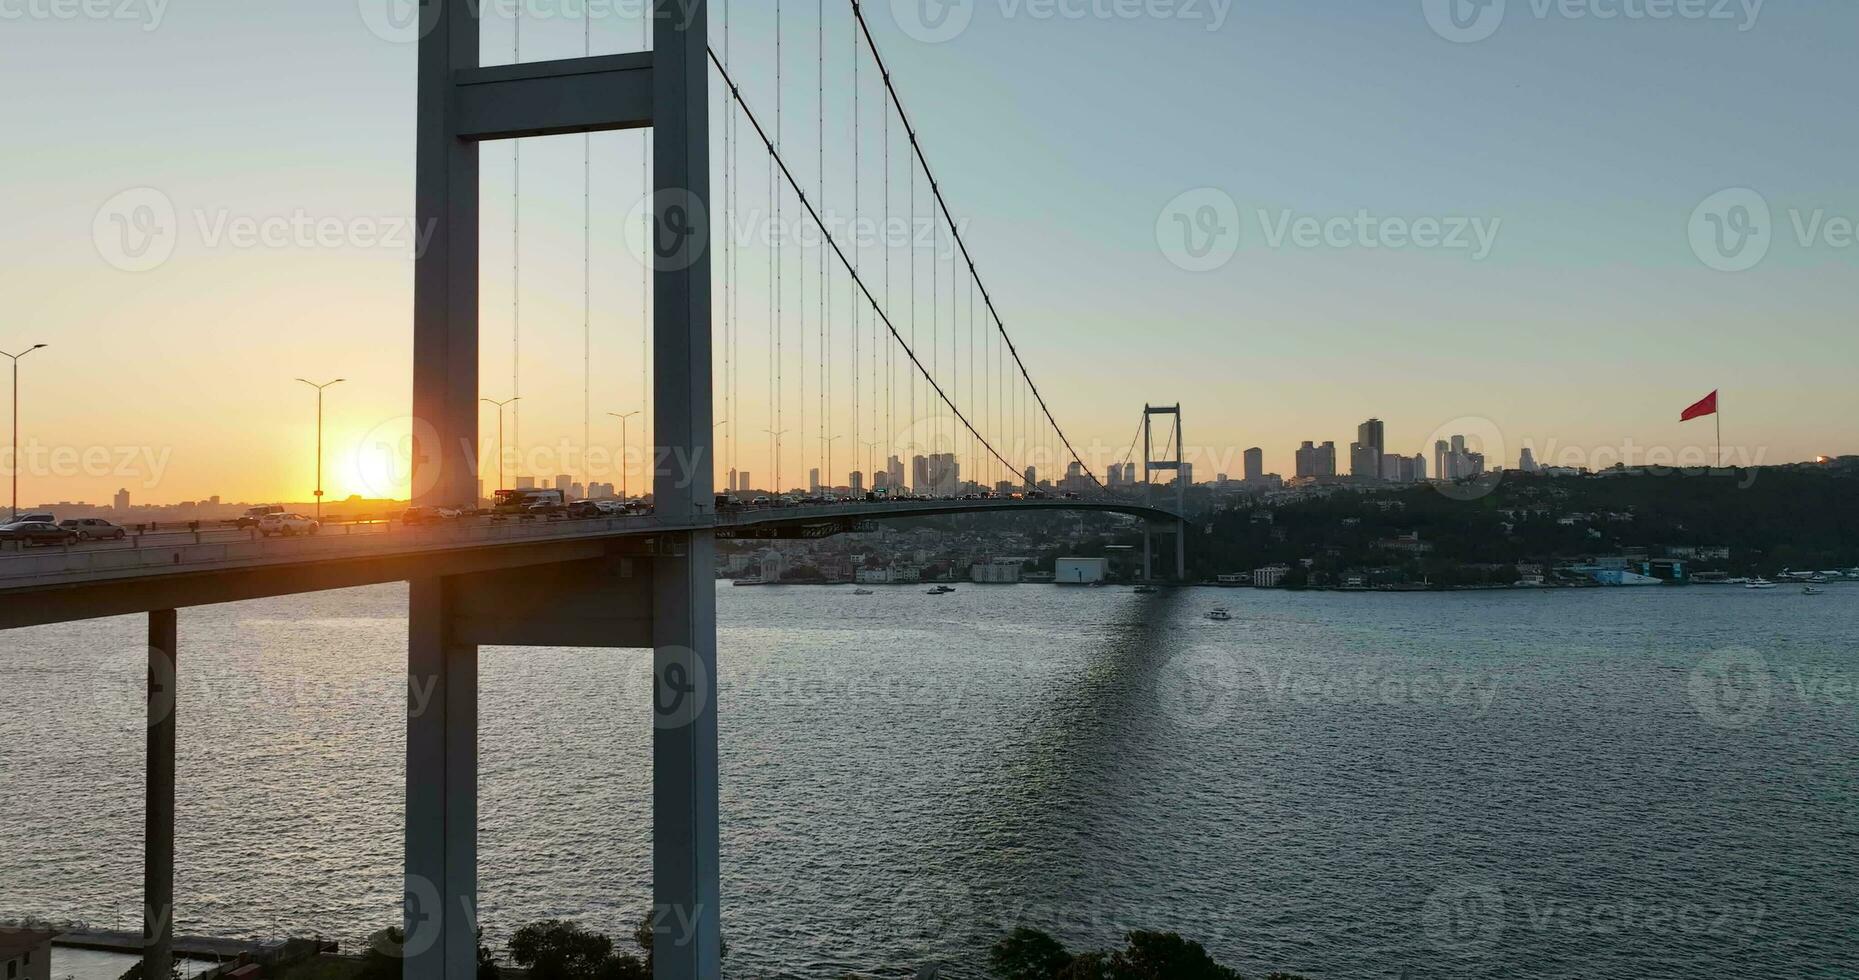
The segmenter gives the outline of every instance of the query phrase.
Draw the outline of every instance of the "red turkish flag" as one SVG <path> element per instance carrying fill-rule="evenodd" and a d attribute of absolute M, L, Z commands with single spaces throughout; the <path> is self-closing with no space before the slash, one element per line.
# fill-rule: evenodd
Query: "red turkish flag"
<path fill-rule="evenodd" d="M 1718 409 L 1718 392 L 1714 391 L 1707 396 L 1685 409 L 1681 415 L 1681 421 L 1687 421 L 1700 417 L 1717 414 Z"/>

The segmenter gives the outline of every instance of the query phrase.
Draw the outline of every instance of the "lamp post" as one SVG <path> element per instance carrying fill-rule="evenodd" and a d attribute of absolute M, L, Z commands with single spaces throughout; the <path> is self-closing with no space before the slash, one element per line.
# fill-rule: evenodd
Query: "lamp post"
<path fill-rule="evenodd" d="M 521 400 L 521 395 L 501 401 L 481 397 L 482 402 L 495 406 L 498 410 L 498 491 L 510 489 L 504 485 L 504 459 L 505 455 L 504 434 L 504 407 Z"/>
<path fill-rule="evenodd" d="M 763 432 L 771 436 L 772 440 L 772 454 L 771 467 L 773 482 L 773 492 L 778 496 L 785 493 L 781 488 L 780 470 L 781 458 L 781 449 L 783 438 L 789 431 L 785 429 L 777 430 L 764 428 Z"/>
<path fill-rule="evenodd" d="M 19 450 L 19 403 L 18 364 L 19 360 L 37 350 L 45 348 L 47 344 L 37 344 L 17 354 L 1 352 L 11 359 L 12 365 L 13 409 L 12 414 L 12 439 L 11 444 L 13 458 L 11 462 L 12 480 L 12 519 L 17 520 L 19 512 L 18 505 L 18 472 L 20 467 Z"/>
<path fill-rule="evenodd" d="M 316 520 L 320 525 L 322 516 L 321 509 L 324 493 L 322 485 L 323 451 L 323 420 L 324 392 L 327 388 L 343 382 L 345 379 L 337 379 L 320 384 L 301 378 L 297 380 L 317 390 L 317 439 L 316 462 L 316 488 L 314 492 L 316 509 Z"/>
<path fill-rule="evenodd" d="M 628 420 L 632 417 L 642 414 L 642 410 L 637 410 L 632 412 L 622 413 L 609 412 L 608 415 L 620 420 L 622 428 L 622 453 L 619 466 L 621 479 L 621 491 L 620 498 L 623 504 L 628 498 L 628 439 L 629 427 Z"/>

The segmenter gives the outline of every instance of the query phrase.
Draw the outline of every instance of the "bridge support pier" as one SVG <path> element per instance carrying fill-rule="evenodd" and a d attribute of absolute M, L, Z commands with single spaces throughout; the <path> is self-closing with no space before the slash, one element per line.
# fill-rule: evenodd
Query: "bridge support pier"
<path fill-rule="evenodd" d="M 1177 524 L 1175 575 L 1175 580 L 1179 583 L 1185 583 L 1186 579 L 1185 559 L 1186 543 L 1188 532 L 1188 522 L 1182 521 Z"/>
<path fill-rule="evenodd" d="M 168 980 L 173 964 L 174 912 L 174 824 L 175 816 L 178 617 L 175 609 L 152 611 L 148 617 L 147 715 L 145 789 L 143 977 Z"/>
<path fill-rule="evenodd" d="M 476 974 L 477 733 L 478 647 L 458 642 L 453 635 L 453 583 L 441 577 L 411 581 L 410 596 L 405 851 L 405 971 L 408 978 L 470 978 Z"/>
<path fill-rule="evenodd" d="M 1152 581 L 1153 539 L 1152 525 L 1146 519 L 1143 524 L 1143 552 L 1142 573 L 1141 577 L 1144 582 Z"/>

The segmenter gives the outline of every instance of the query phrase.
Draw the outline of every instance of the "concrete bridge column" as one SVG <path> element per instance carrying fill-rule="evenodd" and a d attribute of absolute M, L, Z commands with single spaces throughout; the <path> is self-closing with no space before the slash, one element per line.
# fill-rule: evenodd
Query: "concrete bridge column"
<path fill-rule="evenodd" d="M 148 622 L 147 715 L 145 789 L 143 977 L 155 980 L 168 980 L 173 964 L 174 912 L 173 880 L 176 765 L 176 674 L 178 642 L 178 617 L 174 609 L 150 612 Z"/>
<path fill-rule="evenodd" d="M 1188 522 L 1182 521 L 1177 524 L 1177 538 L 1175 578 L 1177 582 L 1186 582 L 1185 562 L 1186 542 L 1188 534 Z"/>
<path fill-rule="evenodd" d="M 409 663 L 405 843 L 404 976 L 409 980 L 470 980 L 476 972 L 477 719 L 478 647 L 454 641 L 449 580 L 429 577 L 410 582 Z"/>
<path fill-rule="evenodd" d="M 1151 524 L 1145 519 L 1143 526 L 1143 546 L 1142 579 L 1145 583 L 1152 580 L 1152 567 L 1153 537 Z"/>

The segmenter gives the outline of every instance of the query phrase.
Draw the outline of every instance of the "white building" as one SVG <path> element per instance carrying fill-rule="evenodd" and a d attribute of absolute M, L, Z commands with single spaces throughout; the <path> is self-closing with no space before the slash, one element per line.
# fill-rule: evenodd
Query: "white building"
<path fill-rule="evenodd" d="M 1253 583 L 1255 587 L 1264 588 L 1278 588 L 1290 570 L 1288 566 L 1282 565 L 1272 565 L 1256 569 L 1253 573 Z"/>
<path fill-rule="evenodd" d="M 971 581 L 976 584 L 1017 584 L 1021 579 L 1021 572 L 1026 559 L 1019 557 L 1001 557 L 971 565 L 970 572 Z"/>

